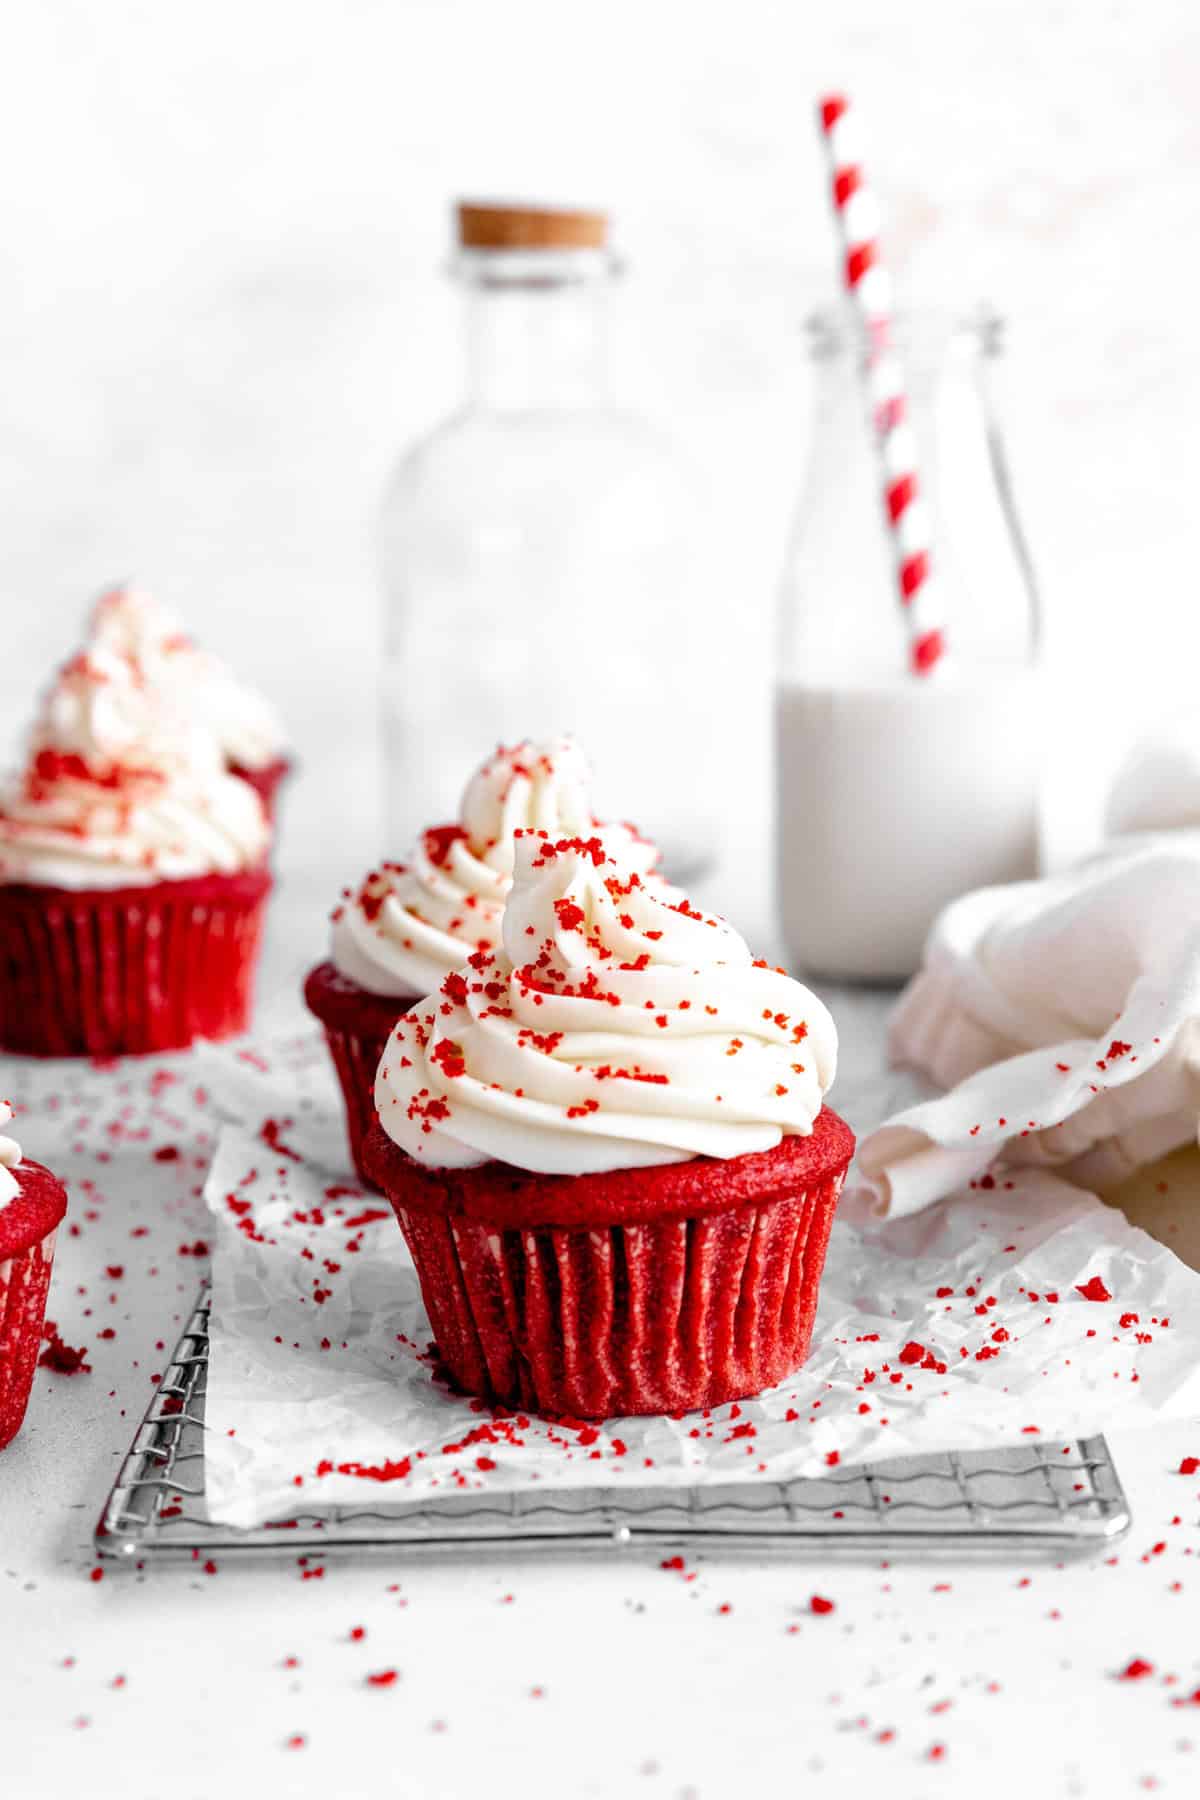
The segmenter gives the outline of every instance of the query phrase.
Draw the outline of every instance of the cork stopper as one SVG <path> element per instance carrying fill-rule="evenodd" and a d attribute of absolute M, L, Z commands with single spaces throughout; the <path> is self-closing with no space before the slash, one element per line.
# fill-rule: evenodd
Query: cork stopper
<path fill-rule="evenodd" d="M 544 206 L 462 201 L 457 206 L 459 244 L 464 248 L 490 250 L 582 249 L 602 250 L 607 247 L 609 221 L 605 213 Z"/>

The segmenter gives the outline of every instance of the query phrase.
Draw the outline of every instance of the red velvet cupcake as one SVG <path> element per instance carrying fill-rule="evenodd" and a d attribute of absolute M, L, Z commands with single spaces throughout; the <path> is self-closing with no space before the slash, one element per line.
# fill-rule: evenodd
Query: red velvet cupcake
<path fill-rule="evenodd" d="M 21 1159 L 19 1147 L 9 1138 L 0 1135 L 0 1450 L 15 1437 L 24 1419 L 39 1356 L 57 1229 L 66 1211 L 67 1195 L 62 1183 L 42 1165 Z M 0 1130 L 11 1120 L 11 1107 L 0 1101 Z"/>
<path fill-rule="evenodd" d="M 367 1138 L 366 1167 L 391 1200 L 413 1256 L 440 1354 L 461 1387 L 496 1403 L 586 1417 L 684 1411 L 756 1393 L 793 1373 L 808 1352 L 830 1225 L 855 1142 L 847 1126 L 822 1103 L 836 1064 L 836 1031 L 821 1001 L 785 974 L 755 961 L 730 927 L 606 858 L 601 843 L 517 833 L 515 878 L 504 919 L 502 950 L 479 952 L 397 1024 L 380 1064 L 375 1095 L 379 1119 Z"/>
<path fill-rule="evenodd" d="M 216 746 L 201 732 L 178 722 L 125 658 L 97 649 L 68 663 L 45 699 L 24 770 L 0 790 L 0 1048 L 38 1055 L 104 1055 L 167 1050 L 246 1029 L 270 877 L 266 865 L 268 833 L 260 802 L 249 786 L 223 772 Z"/>
<path fill-rule="evenodd" d="M 578 746 L 566 738 L 539 745 L 527 742 L 498 749 L 473 776 L 464 793 L 459 822 L 428 829 L 405 863 L 383 863 L 355 890 L 347 889 L 333 915 L 330 958 L 309 971 L 304 988 L 305 1003 L 322 1024 L 343 1095 L 351 1153 L 360 1178 L 373 1185 L 362 1151 L 364 1136 L 375 1115 L 374 1082 L 380 1055 L 397 1020 L 470 954 L 499 944 L 505 898 L 512 881 L 514 830 L 525 826 L 567 834 L 597 832 L 631 864 L 645 872 L 657 862 L 657 850 L 627 825 L 596 825 L 590 806 L 590 770 Z"/>

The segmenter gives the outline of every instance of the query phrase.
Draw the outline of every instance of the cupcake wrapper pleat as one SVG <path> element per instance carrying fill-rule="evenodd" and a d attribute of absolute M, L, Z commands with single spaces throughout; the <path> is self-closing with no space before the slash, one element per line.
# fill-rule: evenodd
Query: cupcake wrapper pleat
<path fill-rule="evenodd" d="M 782 1380 L 802 1364 L 808 1352 L 828 1238 L 843 1178 L 841 1171 L 808 1190 L 700 1217 L 596 1228 L 499 1228 L 463 1217 L 395 1207 L 416 1266 L 440 1357 L 460 1387 L 499 1403 L 553 1415 L 601 1418 L 694 1410 L 754 1394 Z"/>
<path fill-rule="evenodd" d="M 15 1437 L 24 1419 L 39 1356 L 56 1236 L 52 1234 L 0 1265 L 0 1450 Z"/>
<path fill-rule="evenodd" d="M 184 1047 L 200 1037 L 221 1039 L 248 1028 L 269 880 L 263 876 L 162 884 L 110 894 L 0 887 L 0 1048 L 37 1056 L 142 1054 Z"/>
<path fill-rule="evenodd" d="M 375 1119 L 374 1087 L 376 1071 L 388 1039 L 386 1035 L 360 1035 L 335 1029 L 326 1025 L 325 1036 L 344 1099 L 348 1139 L 354 1167 L 363 1184 L 376 1191 L 376 1184 L 366 1170 L 363 1160 L 363 1145 L 368 1130 Z"/>

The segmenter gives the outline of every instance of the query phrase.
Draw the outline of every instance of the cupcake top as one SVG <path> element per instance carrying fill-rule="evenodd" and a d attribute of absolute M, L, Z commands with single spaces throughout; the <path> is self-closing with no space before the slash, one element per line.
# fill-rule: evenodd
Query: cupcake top
<path fill-rule="evenodd" d="M 471 776 L 462 798 L 459 821 L 427 830 L 405 863 L 386 863 L 369 873 L 357 892 L 348 890 L 333 915 L 330 955 L 337 971 L 371 993 L 412 999 L 430 991 L 472 951 L 495 948 L 500 942 L 502 916 L 513 873 L 513 835 L 518 829 L 547 832 L 554 836 L 599 835 L 614 855 L 645 874 L 657 863 L 657 850 L 628 824 L 598 824 L 591 811 L 591 771 L 579 746 L 567 737 L 538 744 L 526 741 L 510 748 L 501 747 Z"/>
<path fill-rule="evenodd" d="M 268 832 L 261 801 L 250 785 L 225 773 L 218 748 L 206 732 L 175 715 L 134 663 L 110 649 L 94 648 L 65 664 L 44 698 L 32 732 L 25 768 L 0 786 L 0 881 L 81 889 L 149 884 L 161 879 L 234 872 L 260 864 L 267 850 Z"/>
<path fill-rule="evenodd" d="M 599 838 L 558 838 L 523 830 L 516 835 L 516 873 L 503 920 L 503 948 L 480 950 L 396 1025 L 380 1062 L 374 1095 L 383 1130 L 413 1159 L 433 1167 L 469 1167 L 493 1159 L 530 1171 L 567 1175 L 649 1166 L 703 1156 L 725 1159 L 775 1148 L 786 1135 L 810 1133 L 836 1069 L 836 1033 L 830 1014 L 814 994 L 783 972 L 758 962 L 734 929 L 607 854 Z"/>
<path fill-rule="evenodd" d="M 169 705 L 212 736 L 227 764 L 256 772 L 287 756 L 288 744 L 280 716 L 265 697 L 239 680 L 222 660 L 198 647 L 182 630 L 173 615 L 145 592 L 131 586 L 120 586 L 102 596 L 94 607 L 90 623 L 90 645 L 125 657 L 140 673 L 146 683 L 160 691 Z"/>
<path fill-rule="evenodd" d="M 13 1118 L 13 1109 L 7 1101 L 0 1101 L 0 1209 L 17 1196 L 20 1190 L 16 1179 L 12 1172 L 21 1162 L 21 1149 L 15 1139 L 5 1134 L 4 1129 Z"/>

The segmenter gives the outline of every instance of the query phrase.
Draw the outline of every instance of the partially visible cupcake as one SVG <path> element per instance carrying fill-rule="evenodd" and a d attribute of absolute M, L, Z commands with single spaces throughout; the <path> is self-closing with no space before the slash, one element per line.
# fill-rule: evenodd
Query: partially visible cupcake
<path fill-rule="evenodd" d="M 386 862 L 370 872 L 356 890 L 346 890 L 332 917 L 330 957 L 309 972 L 304 988 L 307 1005 L 323 1025 L 344 1097 L 352 1158 L 360 1176 L 369 1180 L 361 1155 L 362 1141 L 374 1115 L 374 1079 L 380 1055 L 397 1018 L 475 951 L 499 945 L 504 902 L 513 878 L 513 833 L 519 829 L 546 831 L 556 837 L 599 834 L 610 850 L 644 873 L 656 865 L 658 851 L 628 824 L 598 824 L 591 811 L 591 771 L 580 748 L 567 737 L 540 744 L 529 742 L 498 748 L 467 782 L 457 822 L 427 829 L 406 862 Z"/>
<path fill-rule="evenodd" d="M 19 1145 L 8 1135 L 0 1136 L 0 1450 L 14 1438 L 23 1422 L 39 1356 L 57 1229 L 66 1211 L 67 1195 L 62 1183 L 42 1165 L 23 1159 Z M 4 1133 L 12 1117 L 12 1108 L 0 1100 L 0 1134 Z"/>
<path fill-rule="evenodd" d="M 440 1354 L 461 1387 L 492 1402 L 590 1418 L 711 1407 L 780 1382 L 808 1353 L 830 1225 L 855 1142 L 847 1126 L 822 1103 L 835 1073 L 836 1031 L 826 1008 L 806 987 L 758 961 L 730 926 L 605 855 L 601 843 L 520 833 L 500 949 L 481 949 L 396 1024 L 380 1063 L 365 1166 L 393 1203 L 414 1259 Z"/>
<path fill-rule="evenodd" d="M 0 1048 L 35 1055 L 103 1055 L 164 1050 L 246 1029 L 269 880 L 269 832 L 260 798 L 250 785 L 226 773 L 209 734 L 182 721 L 126 657 L 100 647 L 76 657 L 60 671 L 37 716 L 24 768 L 0 787 Z"/>
<path fill-rule="evenodd" d="M 280 715 L 266 697 L 238 679 L 222 660 L 198 647 L 168 610 L 141 589 L 127 585 L 115 588 L 97 600 L 90 621 L 90 644 L 124 657 L 136 667 L 147 684 L 159 690 L 169 707 L 214 737 L 228 772 L 248 782 L 259 794 L 269 821 L 274 821 L 279 786 L 291 769 L 291 754 Z"/>

